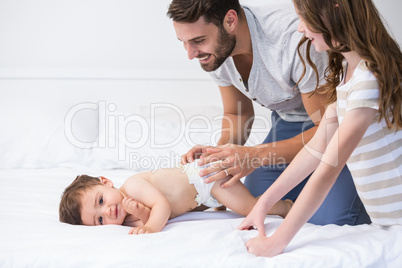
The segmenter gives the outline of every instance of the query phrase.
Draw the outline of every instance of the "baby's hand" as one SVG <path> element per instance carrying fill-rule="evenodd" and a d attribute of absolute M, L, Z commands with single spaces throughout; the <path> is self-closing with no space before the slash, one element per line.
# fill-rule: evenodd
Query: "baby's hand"
<path fill-rule="evenodd" d="M 134 227 L 130 229 L 129 234 L 139 235 L 140 234 L 144 234 L 153 233 L 153 231 L 147 227 L 146 226 L 142 226 L 140 227 Z"/>
<path fill-rule="evenodd" d="M 122 202 L 124 208 L 126 212 L 141 220 L 145 225 L 147 221 L 148 221 L 150 213 L 150 209 L 142 204 L 134 200 L 133 198 L 129 197 L 125 197 Z"/>

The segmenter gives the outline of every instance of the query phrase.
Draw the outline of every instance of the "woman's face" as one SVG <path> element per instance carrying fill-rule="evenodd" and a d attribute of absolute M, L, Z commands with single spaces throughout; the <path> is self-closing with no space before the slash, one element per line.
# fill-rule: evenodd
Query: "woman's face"
<path fill-rule="evenodd" d="M 298 27 L 298 31 L 304 34 L 306 38 L 310 39 L 311 40 L 311 44 L 315 46 L 316 51 L 319 52 L 325 51 L 330 49 L 329 47 L 324 40 L 323 35 L 322 33 L 318 33 L 314 32 L 310 29 L 309 28 L 301 16 L 299 14 L 300 21 Z"/>

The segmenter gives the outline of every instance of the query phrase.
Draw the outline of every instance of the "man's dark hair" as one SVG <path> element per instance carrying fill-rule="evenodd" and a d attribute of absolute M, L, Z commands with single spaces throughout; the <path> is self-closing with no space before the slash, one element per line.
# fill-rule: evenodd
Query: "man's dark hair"
<path fill-rule="evenodd" d="M 193 23 L 197 21 L 200 17 L 204 16 L 205 21 L 208 23 L 212 23 L 220 28 L 223 24 L 223 20 L 228 11 L 232 9 L 240 15 L 241 8 L 240 4 L 238 0 L 173 0 L 170 5 L 167 14 L 167 16 L 176 22 Z"/>

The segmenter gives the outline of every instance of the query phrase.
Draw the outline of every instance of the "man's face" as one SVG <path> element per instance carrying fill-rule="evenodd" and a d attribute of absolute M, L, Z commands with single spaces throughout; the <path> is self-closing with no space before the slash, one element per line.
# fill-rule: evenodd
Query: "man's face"
<path fill-rule="evenodd" d="M 202 16 L 196 23 L 190 23 L 172 22 L 178 39 L 183 42 L 184 47 L 188 53 L 188 58 L 191 60 L 195 58 L 199 59 L 201 66 L 205 71 L 210 72 L 219 68 L 222 64 L 232 53 L 236 45 L 236 37 L 227 33 L 227 32 L 223 27 L 219 28 L 212 23 L 206 23 Z"/>

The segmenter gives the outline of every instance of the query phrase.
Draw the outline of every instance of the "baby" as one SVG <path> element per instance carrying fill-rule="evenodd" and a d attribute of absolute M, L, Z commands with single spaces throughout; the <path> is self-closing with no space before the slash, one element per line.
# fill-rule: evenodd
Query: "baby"
<path fill-rule="evenodd" d="M 129 177 L 119 189 L 113 187 L 112 181 L 104 177 L 92 177 L 85 175 L 80 175 L 65 189 L 60 203 L 59 212 L 60 221 L 72 224 L 95 225 L 114 224 L 132 226 L 129 234 L 139 234 L 159 232 L 163 229 L 168 220 L 190 211 L 204 210 L 210 207 L 219 207 L 223 205 L 244 216 L 250 212 L 257 200 L 240 181 L 228 188 L 223 188 L 219 185 L 228 180 L 229 176 L 214 183 L 205 184 L 204 179 L 198 175 L 200 171 L 208 166 L 199 166 L 196 161 L 179 168 L 160 169 L 153 172 L 144 172 Z M 267 214 L 285 217 L 293 204 L 292 200 L 279 200 Z"/>

